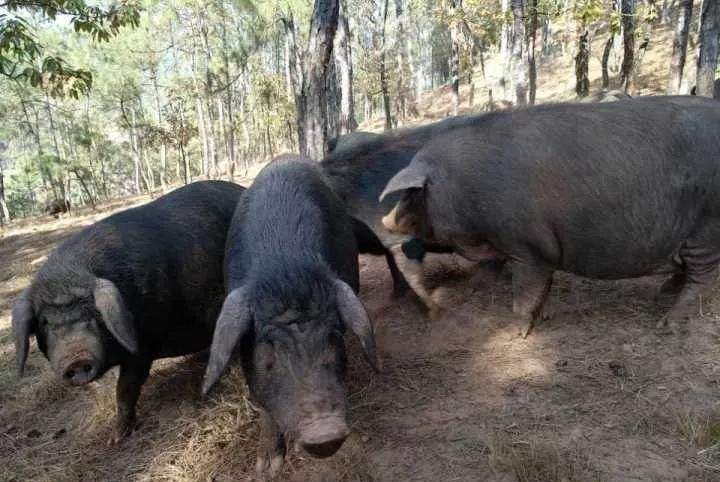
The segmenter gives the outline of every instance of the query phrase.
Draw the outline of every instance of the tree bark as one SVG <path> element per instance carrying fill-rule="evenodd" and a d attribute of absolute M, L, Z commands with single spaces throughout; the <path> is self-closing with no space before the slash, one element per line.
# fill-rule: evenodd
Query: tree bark
<path fill-rule="evenodd" d="M 501 27 L 500 49 L 500 53 L 502 65 L 502 72 L 499 81 L 499 87 L 501 88 L 502 96 L 505 100 L 512 101 L 511 87 L 512 59 L 512 47 L 513 23 L 507 22 L 507 16 L 510 11 L 510 0 L 501 0 L 501 9 L 503 16 Z"/>
<path fill-rule="evenodd" d="M 576 84 L 575 90 L 578 97 L 585 97 L 589 95 L 589 86 L 590 88 L 589 73 L 590 47 L 589 31 L 586 27 L 578 38 L 578 50 L 575 58 Z"/>
<path fill-rule="evenodd" d="M 407 35 L 407 16 L 405 10 L 404 0 L 395 0 L 395 11 L 397 23 L 397 29 L 396 33 L 397 43 L 397 60 L 398 64 L 397 87 L 398 97 L 396 101 L 397 109 L 396 107 L 397 116 L 405 119 L 409 113 L 414 115 L 415 112 L 413 95 L 414 91 L 413 85 L 413 76 L 411 72 L 411 55 L 408 46 Z"/>
<path fill-rule="evenodd" d="M 634 76 L 633 76 L 635 60 L 635 0 L 621 0 L 623 48 L 624 52 L 620 72 L 620 79 L 623 90 L 627 92 L 633 89 Z"/>
<path fill-rule="evenodd" d="M 228 168 L 228 177 L 232 182 L 236 168 L 236 155 L 234 125 L 234 115 L 232 99 L 233 95 L 229 57 L 231 50 L 228 39 L 226 28 L 224 7 L 221 7 L 222 24 L 221 22 L 223 50 L 222 55 L 224 67 L 224 79 L 225 83 L 224 104 L 227 116 L 226 119 L 226 126 L 224 130 L 225 134 Z M 211 174 L 214 178 L 218 175 L 216 166 L 213 166 L 213 170 Z"/>
<path fill-rule="evenodd" d="M 451 47 L 451 52 L 449 62 L 453 104 L 453 115 L 458 115 L 459 109 L 459 99 L 460 69 L 460 56 L 462 45 L 462 37 L 460 29 L 459 11 L 462 6 L 462 0 L 451 0 L 450 4 L 451 26 L 450 24 Z"/>
<path fill-rule="evenodd" d="M 162 113 L 158 82 L 157 75 L 157 70 L 154 64 L 151 72 L 154 91 L 157 116 L 158 128 L 163 129 L 163 124 Z M 163 190 L 166 186 L 167 164 L 167 147 L 163 134 L 163 139 L 161 139 L 160 154 L 160 183 Z"/>
<path fill-rule="evenodd" d="M 699 40 L 696 81 L 696 94 L 700 96 L 713 97 L 714 91 L 715 72 L 717 67 L 718 55 L 718 44 L 720 37 L 720 6 L 718 0 L 703 0 L 701 11 L 701 16 L 698 36 Z"/>
<path fill-rule="evenodd" d="M 677 16 L 673 40 L 673 47 L 670 70 L 670 76 L 667 89 L 667 94 L 679 94 L 682 83 L 683 75 L 686 60 L 689 32 L 692 16 L 693 4 L 693 0 L 680 0 L 677 9 Z"/>
<path fill-rule="evenodd" d="M 2 215 L 2 219 L 7 223 L 11 222 L 10 214 L 7 206 L 4 182 L 4 176 L 3 169 L 1 163 L 2 162 L 0 159 L 0 210 Z"/>
<path fill-rule="evenodd" d="M 233 166 L 230 160 L 227 141 L 228 137 L 227 128 L 227 124 L 225 118 L 225 107 L 221 94 L 216 97 L 216 107 L 218 114 L 218 123 L 219 133 L 221 136 L 223 141 L 225 153 L 225 161 L 226 173 L 231 180 L 233 179 Z M 205 166 L 205 170 L 203 173 L 207 179 L 209 179 L 217 176 L 218 170 L 217 164 L 212 164 L 209 166 Z"/>
<path fill-rule="evenodd" d="M 535 54 L 536 52 L 536 37 L 538 26 L 538 21 L 537 0 L 529 0 L 528 5 L 530 17 L 530 21 L 528 37 L 528 44 L 526 48 L 528 60 L 528 78 L 529 84 L 528 101 L 530 105 L 535 105 L 537 86 L 537 71 Z"/>
<path fill-rule="evenodd" d="M 202 165 L 209 165 L 210 154 L 209 141 L 207 129 L 206 115 L 205 115 L 203 102 L 201 96 L 196 96 L 196 114 L 200 139 L 202 154 Z"/>
<path fill-rule="evenodd" d="M 336 64 L 332 58 L 329 63 L 326 78 L 327 112 L 327 134 L 328 138 L 336 138 L 339 134 L 340 110 L 341 94 L 339 86 L 339 82 Z"/>
<path fill-rule="evenodd" d="M 293 100 L 296 106 L 296 125 L 298 140 L 298 150 L 302 151 L 300 144 L 305 137 L 304 130 L 304 122 L 301 116 L 301 109 L 303 102 L 301 93 L 302 85 L 302 67 L 303 63 L 297 41 L 297 34 L 292 13 L 290 12 L 287 17 L 281 18 L 285 32 L 285 45 L 286 79 L 288 96 Z M 248 149 L 250 145 L 249 136 L 245 123 L 243 123 L 245 136 L 246 140 L 245 144 Z M 243 115 L 244 117 L 245 107 L 243 102 Z"/>
<path fill-rule="evenodd" d="M 514 102 L 518 105 L 526 105 L 528 101 L 528 68 L 523 55 L 523 49 L 525 41 L 524 0 L 512 0 L 513 21 L 513 25 L 511 41 L 512 61 L 512 80 L 514 95 Z"/>
<path fill-rule="evenodd" d="M 327 152 L 327 143 L 329 139 L 327 133 L 327 98 L 325 89 L 328 64 L 331 58 L 335 33 L 337 28 L 339 8 L 339 0 L 316 0 L 311 18 L 309 40 L 304 62 L 301 93 L 297 103 L 299 143 L 301 153 L 319 161 Z"/>
<path fill-rule="evenodd" d="M 385 117 L 385 121 L 384 130 L 391 130 L 393 125 L 392 118 L 391 104 L 389 90 L 387 75 L 386 56 L 386 27 L 388 12 L 388 0 L 385 0 L 384 3 L 381 35 L 380 60 L 380 84 Z"/>
<path fill-rule="evenodd" d="M 602 89 L 608 89 L 610 82 L 608 67 L 608 63 L 613 46 L 614 42 L 614 35 L 610 32 L 608 39 L 605 44 L 603 51 L 601 63 L 602 79 Z"/>
<path fill-rule="evenodd" d="M 349 23 L 344 6 L 345 0 L 340 0 L 338 27 L 335 42 L 335 58 L 336 66 L 339 70 L 340 82 L 340 96 L 339 133 L 344 134 L 355 131 L 357 127 L 354 110 L 353 80 L 352 52 L 351 48 Z"/>

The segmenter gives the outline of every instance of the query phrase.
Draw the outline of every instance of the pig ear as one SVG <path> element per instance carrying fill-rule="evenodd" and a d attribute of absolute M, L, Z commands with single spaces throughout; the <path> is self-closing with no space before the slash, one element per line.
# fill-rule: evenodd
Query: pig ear
<path fill-rule="evenodd" d="M 12 328 L 14 335 L 17 365 L 19 377 L 23 375 L 29 348 L 29 339 L 31 334 L 34 333 L 36 326 L 36 320 L 30 298 L 29 288 L 27 288 L 13 306 L 12 315 Z"/>
<path fill-rule="evenodd" d="M 339 313 L 344 324 L 352 330 L 359 338 L 366 358 L 369 363 L 376 372 L 380 372 L 380 363 L 377 355 L 373 327 L 364 306 L 350 286 L 341 280 L 337 278 L 334 282 L 335 286 Z"/>
<path fill-rule="evenodd" d="M 409 166 L 401 170 L 392 178 L 390 180 L 379 198 L 380 203 L 388 195 L 395 192 L 410 189 L 412 188 L 423 189 L 427 182 L 427 175 L 424 171 L 423 166 L 411 163 Z"/>
<path fill-rule="evenodd" d="M 202 390 L 205 396 L 223 373 L 229 361 L 235 347 L 249 329 L 252 321 L 252 316 L 245 288 L 239 288 L 234 290 L 227 296 L 216 324 L 208 364 L 204 378 Z"/>
<path fill-rule="evenodd" d="M 101 315 L 106 327 L 121 345 L 131 353 L 137 353 L 138 349 L 138 344 L 132 315 L 126 307 L 121 294 L 115 284 L 108 280 L 97 277 L 93 293 L 96 307 Z"/>

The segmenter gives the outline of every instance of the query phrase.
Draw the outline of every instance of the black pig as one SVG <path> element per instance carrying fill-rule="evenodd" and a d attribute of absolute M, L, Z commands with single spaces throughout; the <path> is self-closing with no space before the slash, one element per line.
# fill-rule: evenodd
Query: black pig
<path fill-rule="evenodd" d="M 383 228 L 382 219 L 400 198 L 393 194 L 379 203 L 378 197 L 391 178 L 408 165 L 413 157 L 428 141 L 449 131 L 478 123 L 482 116 L 460 116 L 419 127 L 395 130 L 384 134 L 357 132 L 339 137 L 331 143 L 331 152 L 321 161 L 321 166 L 331 185 L 345 203 L 350 214 L 366 226 L 362 233 L 374 232 L 372 242 L 369 236 L 358 238 L 359 252 L 386 256 L 394 281 L 396 294 L 402 293 L 408 282 L 429 310 L 431 317 L 436 317 L 441 310 L 422 283 L 422 262 L 427 252 L 452 253 L 451 247 L 428 243 L 404 234 L 390 233 Z M 400 266 L 399 271 L 394 267 L 396 261 Z"/>
<path fill-rule="evenodd" d="M 469 259 L 508 258 L 512 261 L 514 311 L 522 321 L 524 337 L 530 331 L 546 297 L 554 270 L 563 270 L 591 278 L 620 279 L 659 273 L 682 273 L 673 280 L 683 285 L 674 306 L 658 325 L 674 327 L 703 288 L 715 278 L 720 254 L 720 105 L 716 101 L 686 96 L 640 98 L 613 103 L 548 105 L 487 115 L 480 124 L 453 131 L 428 143 L 405 168 L 391 180 L 381 196 L 403 194 L 400 200 L 384 221 L 386 228 L 450 246 Z"/>
<path fill-rule="evenodd" d="M 73 386 L 84 385 L 99 378 L 112 366 L 121 365 L 117 386 L 117 423 L 112 442 L 116 442 L 132 430 L 135 419 L 135 409 L 142 385 L 147 378 L 153 359 L 194 353 L 209 346 L 224 296 L 223 279 L 223 258 L 226 235 L 235 206 L 244 188 L 227 182 L 197 182 L 176 190 L 146 205 L 115 214 L 80 231 L 55 249 L 13 308 L 12 320 L 19 371 L 23 372 L 28 352 L 30 336 L 34 334 L 40 348 L 59 377 Z"/>
<path fill-rule="evenodd" d="M 373 367 L 377 367 L 373 329 L 364 307 L 356 295 L 359 281 L 358 255 L 352 221 L 314 163 L 298 156 L 283 156 L 265 167 L 239 202 L 228 234 L 225 264 L 227 297 L 218 320 L 203 388 L 205 394 L 222 374 L 234 349 L 238 347 L 251 395 L 262 410 L 262 438 L 257 461 L 257 471 L 274 474 L 281 468 L 287 444 L 293 440 L 308 453 L 317 457 L 328 457 L 337 451 L 349 433 L 347 421 L 346 356 L 343 334 L 348 327 L 359 337 L 366 356 Z"/>

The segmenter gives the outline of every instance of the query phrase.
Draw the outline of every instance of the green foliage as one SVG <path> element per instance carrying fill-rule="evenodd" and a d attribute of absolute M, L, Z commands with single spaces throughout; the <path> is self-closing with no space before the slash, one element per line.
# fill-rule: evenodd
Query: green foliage
<path fill-rule="evenodd" d="M 573 16 L 578 24 L 585 27 L 598 20 L 606 14 L 604 3 L 600 0 L 576 0 L 573 5 Z"/>
<path fill-rule="evenodd" d="M 92 75 L 88 70 L 70 68 L 62 57 L 49 55 L 43 57 L 44 47 L 37 39 L 30 24 L 25 16 L 32 18 L 43 17 L 54 21 L 58 15 L 69 16 L 74 31 L 89 34 L 95 41 L 107 41 L 113 36 L 117 35 L 124 26 L 134 27 L 138 25 L 140 14 L 138 7 L 132 2 L 124 2 L 105 9 L 87 4 L 84 0 L 8 0 L 3 4 L 9 13 L 0 14 L 0 74 L 17 81 L 25 82 L 34 87 L 41 87 L 55 97 L 69 96 L 76 99 L 81 95 L 87 93 L 92 85 Z"/>
<path fill-rule="evenodd" d="M 8 206 L 13 217 L 39 212 L 47 200 L 66 195 L 73 204 L 148 191 L 185 181 L 185 167 L 190 180 L 197 176 L 218 177 L 231 174 L 281 152 L 297 150 L 294 92 L 286 76 L 287 35 L 283 21 L 293 18 L 298 46 L 306 46 L 312 2 L 293 0 L 167 0 L 134 0 L 111 4 L 101 0 L 0 0 L 5 8 L 0 15 L 0 140 L 10 145 L 3 155 Z M 344 3 L 350 23 L 356 118 L 361 121 L 376 118 L 383 108 L 379 78 L 380 62 L 383 57 L 394 116 L 401 117 L 398 99 L 403 94 L 412 105 L 415 92 L 437 87 L 449 78 L 448 58 L 451 50 L 450 26 L 461 36 L 460 62 L 461 80 L 479 67 L 479 54 L 495 51 L 513 12 L 501 10 L 501 0 L 463 0 L 461 8 L 450 8 L 450 1 L 389 0 L 387 20 L 383 33 L 384 0 L 355 0 Z M 578 27 L 589 28 L 607 23 L 614 34 L 620 30 L 620 17 L 610 0 L 537 0 L 537 16 L 560 26 L 573 19 Z M 657 16 L 653 5 L 638 7 L 639 31 Z M 573 29 L 554 28 L 549 42 L 570 41 L 564 36 Z M 533 12 L 525 10 L 528 27 Z"/>

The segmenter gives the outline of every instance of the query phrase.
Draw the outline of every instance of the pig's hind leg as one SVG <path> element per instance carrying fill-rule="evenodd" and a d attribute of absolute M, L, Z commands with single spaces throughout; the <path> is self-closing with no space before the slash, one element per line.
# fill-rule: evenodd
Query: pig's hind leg
<path fill-rule="evenodd" d="M 673 332 L 677 331 L 680 321 L 689 316 L 699 297 L 705 290 L 717 277 L 717 268 L 720 261 L 720 246 L 716 245 L 720 238 L 720 222 L 701 229 L 695 236 L 686 241 L 680 249 L 679 255 L 684 267 L 684 282 L 672 307 L 660 320 L 656 328 Z"/>
<path fill-rule="evenodd" d="M 535 261 L 526 262 L 516 261 L 512 263 L 513 311 L 518 319 L 520 336 L 526 338 L 533 328 L 535 321 L 540 315 L 552 282 L 553 269 Z"/>

